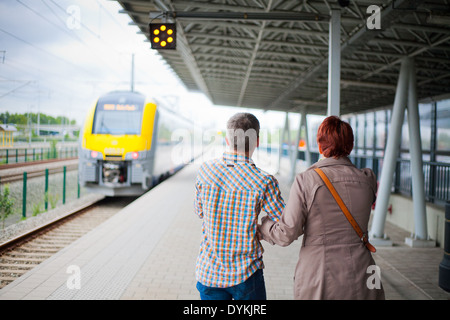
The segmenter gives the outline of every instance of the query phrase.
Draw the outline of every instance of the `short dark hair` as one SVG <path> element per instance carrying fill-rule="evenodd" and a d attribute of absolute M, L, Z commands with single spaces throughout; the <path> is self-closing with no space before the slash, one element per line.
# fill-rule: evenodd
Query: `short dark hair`
<path fill-rule="evenodd" d="M 237 113 L 230 118 L 227 122 L 227 136 L 229 140 L 230 144 L 234 150 L 242 152 L 248 152 L 253 149 L 257 147 L 257 138 L 259 137 L 260 125 L 258 120 L 253 114 L 249 113 Z"/>
<path fill-rule="evenodd" d="M 351 152 L 353 148 L 354 142 L 354 138 L 353 131 L 350 125 L 346 122 L 342 121 L 339 117 L 335 116 L 326 117 L 319 127 L 317 135 L 317 142 L 321 145 L 322 152 L 325 157 L 334 157 L 336 158 L 344 156 L 348 156 Z"/>

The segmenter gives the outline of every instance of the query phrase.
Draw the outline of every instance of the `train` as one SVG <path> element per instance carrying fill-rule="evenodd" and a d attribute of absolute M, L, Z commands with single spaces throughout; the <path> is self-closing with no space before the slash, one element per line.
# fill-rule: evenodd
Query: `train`
<path fill-rule="evenodd" d="M 79 147 L 79 165 L 78 176 L 80 185 L 90 192 L 100 193 L 108 197 L 125 196 L 136 196 L 141 195 L 197 157 L 202 150 L 193 139 L 195 127 L 192 120 L 182 116 L 176 111 L 155 101 L 138 92 L 130 91 L 113 91 L 99 97 L 87 114 L 80 136 Z"/>

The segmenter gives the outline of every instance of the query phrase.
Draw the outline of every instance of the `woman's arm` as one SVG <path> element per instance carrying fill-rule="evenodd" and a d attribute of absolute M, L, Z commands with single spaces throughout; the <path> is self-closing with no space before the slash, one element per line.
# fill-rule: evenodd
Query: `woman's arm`
<path fill-rule="evenodd" d="M 267 216 L 262 219 L 262 223 L 259 229 L 262 238 L 272 244 L 276 244 L 282 246 L 287 246 L 303 234 L 303 227 L 305 223 L 307 214 L 307 207 L 303 192 L 301 189 L 300 181 L 302 176 L 298 174 L 291 188 L 288 202 L 282 214 L 280 221 L 276 222 L 268 218 Z"/>

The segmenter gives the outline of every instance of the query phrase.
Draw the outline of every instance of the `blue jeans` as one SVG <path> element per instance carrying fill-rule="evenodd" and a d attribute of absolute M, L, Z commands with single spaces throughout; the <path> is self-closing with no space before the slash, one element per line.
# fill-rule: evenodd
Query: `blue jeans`
<path fill-rule="evenodd" d="M 197 288 L 200 293 L 201 300 L 233 300 L 231 299 L 240 300 L 266 300 L 266 294 L 264 278 L 262 269 L 258 269 L 257 271 L 244 282 L 234 286 L 225 288 L 213 287 L 205 286 L 199 282 L 197 282 Z"/>

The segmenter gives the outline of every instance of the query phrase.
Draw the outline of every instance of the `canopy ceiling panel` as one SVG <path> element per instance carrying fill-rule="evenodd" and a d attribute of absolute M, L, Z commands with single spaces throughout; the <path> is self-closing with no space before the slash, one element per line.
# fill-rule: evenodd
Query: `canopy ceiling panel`
<path fill-rule="evenodd" d="M 124 0 L 119 2 L 123 8 L 122 12 L 128 14 L 148 40 L 150 16 L 165 12 L 178 14 L 175 19 L 177 26 L 177 50 L 159 50 L 164 60 L 168 63 L 188 89 L 201 91 L 207 95 L 214 104 L 282 111 L 296 111 L 305 107 L 308 113 L 325 114 L 327 109 L 329 18 L 332 7 L 341 9 L 341 114 L 349 113 L 386 106 L 393 103 L 401 60 L 406 56 L 415 58 L 419 99 L 450 93 L 450 3 L 446 0 L 422 1 L 380 1 L 374 0 L 350 1 L 347 7 L 341 7 L 337 1 L 256 0 Z M 366 28 L 369 15 L 366 11 L 371 4 L 381 8 L 380 30 Z M 231 13 L 266 14 L 264 19 L 227 18 Z M 316 15 L 318 20 L 298 20 L 297 15 Z M 194 17 L 183 17 L 182 13 L 189 14 Z M 152 21 L 161 22 L 160 16 Z"/>

